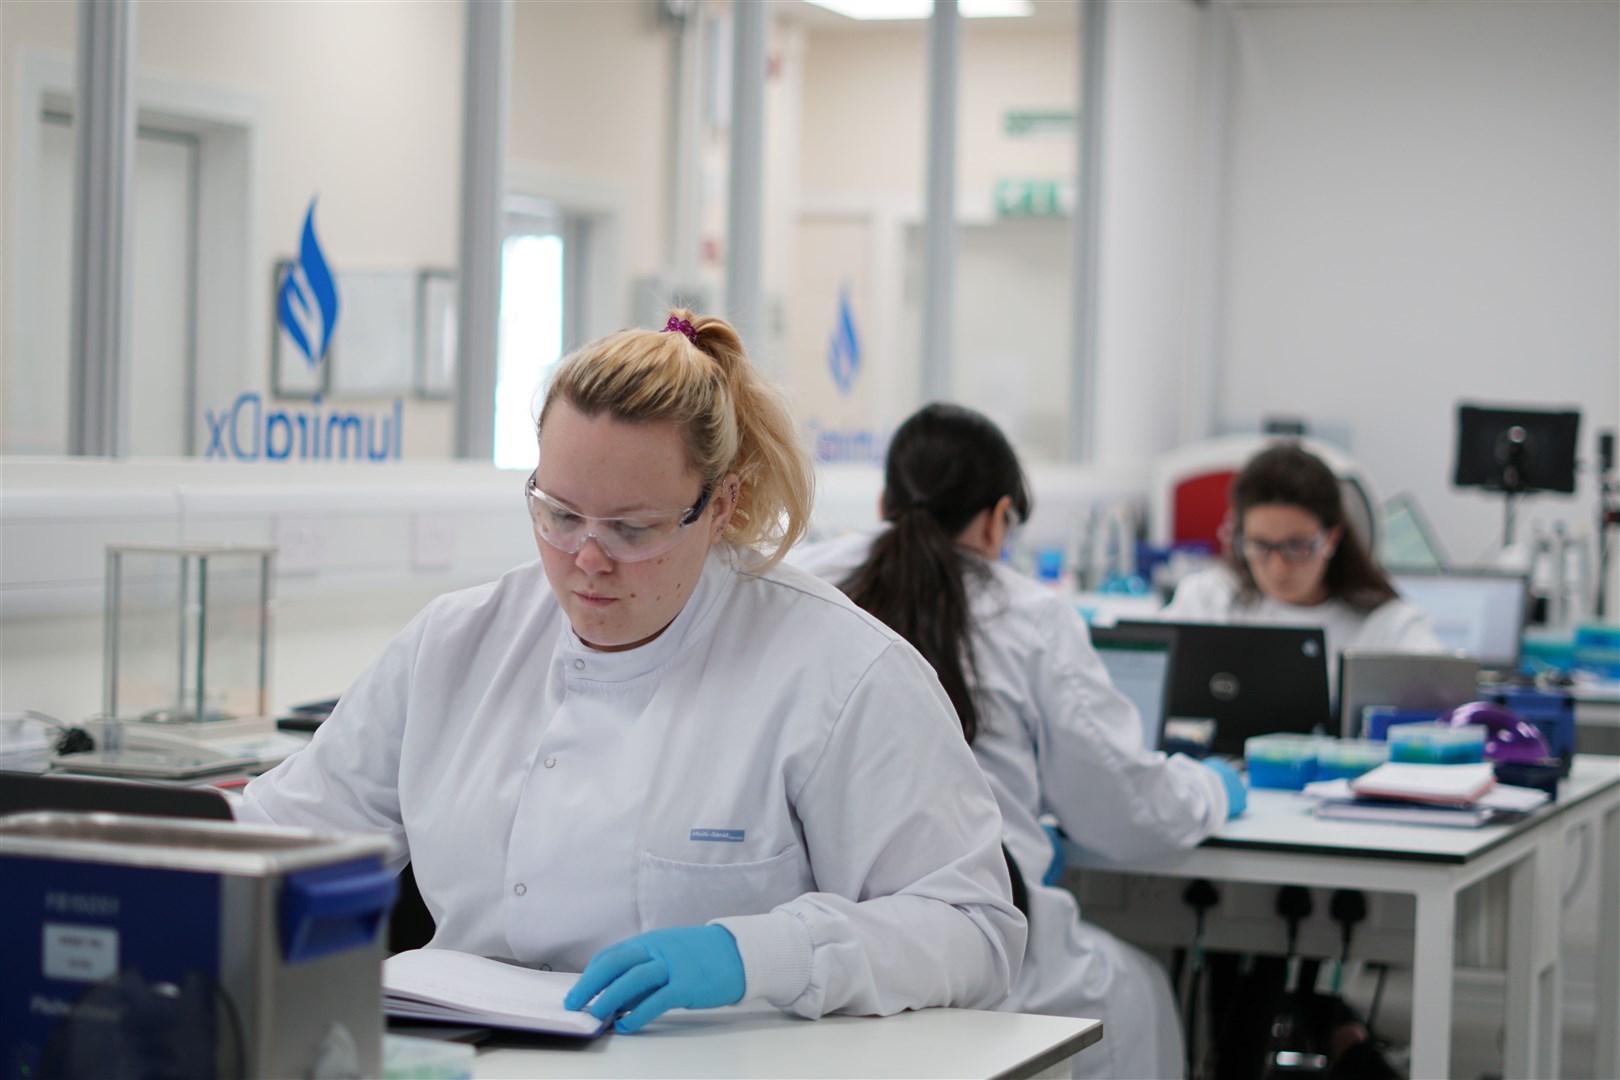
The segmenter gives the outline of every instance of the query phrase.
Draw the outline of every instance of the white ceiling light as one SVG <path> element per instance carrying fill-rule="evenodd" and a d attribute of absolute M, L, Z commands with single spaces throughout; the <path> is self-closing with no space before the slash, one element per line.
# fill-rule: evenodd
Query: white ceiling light
<path fill-rule="evenodd" d="M 863 20 L 887 20 L 926 19 L 932 16 L 933 0 L 806 0 L 814 5 L 854 19 Z M 959 0 L 960 15 L 965 18 L 1027 17 L 1034 13 L 1033 0 Z"/>

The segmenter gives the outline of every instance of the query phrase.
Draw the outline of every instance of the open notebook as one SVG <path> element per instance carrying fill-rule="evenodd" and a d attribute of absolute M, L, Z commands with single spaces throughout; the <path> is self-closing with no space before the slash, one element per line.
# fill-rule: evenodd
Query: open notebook
<path fill-rule="evenodd" d="M 440 949 L 419 949 L 399 953 L 384 961 L 383 978 L 386 1014 L 397 1018 L 438 1021 L 590 1038 L 599 1034 L 607 1025 L 587 1012 L 565 1009 L 563 999 L 579 976 L 575 973 L 541 971 L 469 954 Z"/>

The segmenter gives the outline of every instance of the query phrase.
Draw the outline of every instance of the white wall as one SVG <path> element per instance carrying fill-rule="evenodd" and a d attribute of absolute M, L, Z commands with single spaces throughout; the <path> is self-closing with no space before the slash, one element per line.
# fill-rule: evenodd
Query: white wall
<path fill-rule="evenodd" d="M 1253 430 L 1267 413 L 1299 414 L 1365 464 L 1382 492 L 1416 494 L 1454 558 L 1469 561 L 1491 554 L 1503 524 L 1500 498 L 1450 488 L 1457 401 L 1582 409 L 1581 453 L 1591 459 L 1597 428 L 1615 428 L 1620 410 L 1620 4 L 1579 2 L 1397 3 L 1231 4 L 1233 41 L 1226 249 L 1220 275 L 1225 328 L 1218 345 L 1216 408 L 1219 428 Z M 1596 490 L 1590 472 L 1580 477 L 1576 496 L 1537 495 L 1525 504 L 1525 518 L 1558 517 L 1590 532 Z"/>

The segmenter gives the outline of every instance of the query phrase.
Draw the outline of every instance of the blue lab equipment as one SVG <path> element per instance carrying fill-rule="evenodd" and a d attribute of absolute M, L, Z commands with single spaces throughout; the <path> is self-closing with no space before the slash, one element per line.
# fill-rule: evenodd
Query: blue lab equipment
<path fill-rule="evenodd" d="M 1374 741 L 1387 741 L 1389 730 L 1400 725 L 1420 723 L 1432 724 L 1440 719 L 1444 710 L 1405 710 L 1383 707 L 1368 707 L 1364 712 L 1364 727 L 1367 739 Z"/>
<path fill-rule="evenodd" d="M 394 874 L 382 865 L 390 846 L 382 837 L 320 836 L 302 831 L 126 815 L 35 812 L 0 819 L 0 881 L 6 882 L 7 916 L 0 926 L 0 1053 L 16 1075 L 212 1075 L 303 1076 L 325 1067 L 345 1075 L 381 1075 L 381 928 L 394 896 Z"/>
<path fill-rule="evenodd" d="M 1527 688 L 1504 688 L 1490 692 L 1486 700 L 1514 712 L 1539 731 L 1546 742 L 1551 756 L 1558 759 L 1562 773 L 1567 775 L 1575 753 L 1576 729 L 1574 699 L 1566 690 Z"/>

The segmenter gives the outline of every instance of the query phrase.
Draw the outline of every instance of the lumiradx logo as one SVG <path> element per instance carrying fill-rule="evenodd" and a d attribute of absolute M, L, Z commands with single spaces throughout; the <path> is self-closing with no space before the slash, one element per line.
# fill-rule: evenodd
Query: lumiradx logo
<path fill-rule="evenodd" d="M 204 410 L 210 436 L 206 457 L 240 460 L 352 460 L 383 461 L 400 458 L 402 437 L 402 401 L 396 398 L 390 414 L 338 410 L 322 411 L 320 394 L 313 395 L 307 408 L 269 409 L 259 393 L 241 393 L 227 410 Z M 316 235 L 314 219 L 315 201 L 312 197 L 304 220 L 297 259 L 293 262 L 277 292 L 277 322 L 313 372 L 327 360 L 340 312 L 339 288 Z"/>

